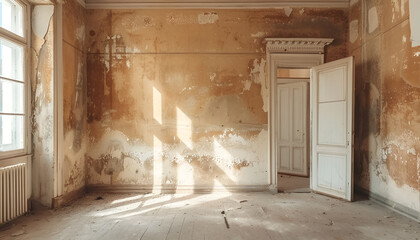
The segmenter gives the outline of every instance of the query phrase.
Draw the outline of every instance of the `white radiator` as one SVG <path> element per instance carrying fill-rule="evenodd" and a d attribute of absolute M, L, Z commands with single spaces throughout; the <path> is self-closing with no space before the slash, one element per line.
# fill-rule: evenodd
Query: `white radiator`
<path fill-rule="evenodd" d="M 0 224 L 7 222 L 16 218 L 26 213 L 28 209 L 28 168 L 28 164 L 27 157 L 22 157 L 9 160 L 0 160 Z"/>

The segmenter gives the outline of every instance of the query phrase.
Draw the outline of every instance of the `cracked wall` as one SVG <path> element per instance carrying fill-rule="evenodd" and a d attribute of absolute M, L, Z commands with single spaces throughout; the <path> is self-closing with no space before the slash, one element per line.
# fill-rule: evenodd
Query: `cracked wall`
<path fill-rule="evenodd" d="M 85 188 L 85 174 L 85 156 L 88 144 L 87 123 L 86 121 L 87 111 L 86 58 L 85 37 L 86 32 L 85 27 L 86 17 L 85 10 L 76 0 L 65 0 L 62 5 L 63 27 L 63 110 L 63 131 L 64 135 L 63 144 L 63 152 L 64 156 L 63 161 L 63 195 Z"/>
<path fill-rule="evenodd" d="M 350 26 L 349 54 L 355 56 L 356 72 L 355 152 L 355 182 L 357 186 L 414 210 L 420 211 L 420 110 L 420 47 L 413 47 L 410 38 L 410 27 L 419 27 L 417 23 L 410 22 L 409 15 L 409 0 L 379 1 L 360 1 L 352 1 L 349 18 Z"/>
<path fill-rule="evenodd" d="M 44 205 L 49 206 L 53 197 L 54 191 L 54 121 L 53 114 L 54 110 L 53 81 L 54 70 L 53 67 L 53 48 L 54 44 L 53 33 L 53 22 L 52 18 L 54 10 L 54 5 L 33 6 L 32 12 L 31 30 L 31 72 L 30 76 L 31 82 L 31 96 L 32 112 L 31 116 L 32 128 L 32 198 L 36 201 Z"/>
<path fill-rule="evenodd" d="M 312 37 L 335 38 L 334 43 L 326 49 L 326 62 L 347 56 L 348 22 L 346 9 L 287 8 L 271 10 L 87 10 L 87 71 L 89 147 L 87 154 L 87 184 L 161 186 L 171 188 L 189 186 L 210 188 L 255 185 L 267 185 L 269 180 L 268 165 L 268 81 L 264 37 Z"/>

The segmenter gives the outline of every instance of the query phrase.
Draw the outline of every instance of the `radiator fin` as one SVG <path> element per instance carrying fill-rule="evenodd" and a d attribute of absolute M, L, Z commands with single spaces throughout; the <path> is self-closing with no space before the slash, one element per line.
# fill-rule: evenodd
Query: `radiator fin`
<path fill-rule="evenodd" d="M 23 163 L 14 165 L 0 168 L 0 224 L 10 221 L 26 213 L 28 209 L 27 206 L 27 164 Z"/>

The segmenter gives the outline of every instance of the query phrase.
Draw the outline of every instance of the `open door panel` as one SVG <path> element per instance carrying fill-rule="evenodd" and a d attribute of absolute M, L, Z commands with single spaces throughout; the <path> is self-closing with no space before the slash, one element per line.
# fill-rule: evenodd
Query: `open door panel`
<path fill-rule="evenodd" d="M 328 195 L 352 201 L 353 199 L 353 130 L 354 96 L 354 68 L 353 57 L 349 57 L 312 68 L 311 91 L 311 107 L 312 135 L 311 142 L 312 146 L 311 155 L 311 186 L 314 191 Z"/>

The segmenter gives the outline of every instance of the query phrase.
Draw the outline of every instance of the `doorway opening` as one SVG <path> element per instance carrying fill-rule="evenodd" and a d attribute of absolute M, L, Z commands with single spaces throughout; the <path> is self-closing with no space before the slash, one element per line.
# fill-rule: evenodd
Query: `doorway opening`
<path fill-rule="evenodd" d="M 278 109 L 276 118 L 278 127 L 277 130 L 278 147 L 277 164 L 277 176 L 278 180 L 277 184 L 279 192 L 310 192 L 310 181 L 309 177 L 310 171 L 310 164 L 309 160 L 310 154 L 309 121 L 310 111 L 309 105 L 310 98 L 309 94 L 310 72 L 310 68 L 276 68 L 276 81 L 277 101 Z"/>
<path fill-rule="evenodd" d="M 324 47 L 332 42 L 332 39 L 273 39 L 267 39 L 267 58 L 269 62 L 270 84 L 270 110 L 269 114 L 270 144 L 270 189 L 274 192 L 283 191 L 308 191 L 307 180 L 301 177 L 309 177 L 309 186 L 311 191 L 352 201 L 353 197 L 353 146 L 354 78 L 354 64 L 353 57 L 344 58 L 324 64 Z"/>
<path fill-rule="evenodd" d="M 275 52 L 269 54 L 270 78 L 270 129 L 271 179 L 272 184 L 271 189 L 275 192 L 307 192 L 311 188 L 310 173 L 311 157 L 310 153 L 311 149 L 310 136 L 310 91 L 311 87 L 310 78 L 310 69 L 315 66 L 321 65 L 324 61 L 324 55 L 318 52 L 310 53 L 283 53 Z M 300 117 L 299 124 L 294 123 L 294 118 Z M 284 108 L 283 115 L 281 113 Z"/>

